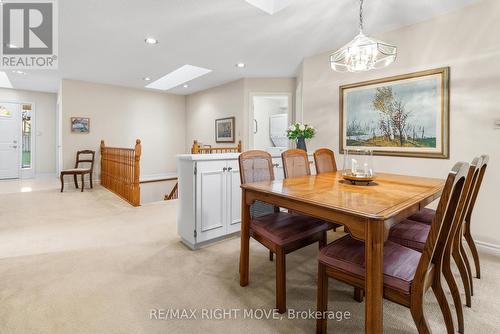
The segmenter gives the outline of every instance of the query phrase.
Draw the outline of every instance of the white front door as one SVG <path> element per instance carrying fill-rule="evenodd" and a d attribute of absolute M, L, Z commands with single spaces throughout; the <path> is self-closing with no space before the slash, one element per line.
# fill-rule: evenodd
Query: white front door
<path fill-rule="evenodd" d="M 0 103 L 0 179 L 5 179 L 18 178 L 20 169 L 20 150 L 21 142 L 20 144 L 21 124 L 20 105 L 11 103 Z"/>

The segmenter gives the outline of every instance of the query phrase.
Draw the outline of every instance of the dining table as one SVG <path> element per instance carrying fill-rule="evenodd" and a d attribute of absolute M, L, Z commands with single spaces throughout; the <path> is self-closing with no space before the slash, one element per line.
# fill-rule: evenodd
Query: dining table
<path fill-rule="evenodd" d="M 363 241 L 365 245 L 365 333 L 383 333 L 383 246 L 388 237 L 389 229 L 395 224 L 415 213 L 440 197 L 445 181 L 441 179 L 384 173 L 378 173 L 372 182 L 352 183 L 343 179 L 341 171 L 329 173 L 270 181 L 242 184 L 241 235 L 240 264 L 240 286 L 249 285 L 249 266 L 250 208 L 255 201 L 259 201 L 334 223 L 342 224 L 347 232 L 354 238 Z"/>

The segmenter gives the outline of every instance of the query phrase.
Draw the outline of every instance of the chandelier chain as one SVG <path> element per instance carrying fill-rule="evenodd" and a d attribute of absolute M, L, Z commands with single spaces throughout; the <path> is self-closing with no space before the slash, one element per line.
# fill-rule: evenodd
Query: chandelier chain
<path fill-rule="evenodd" d="M 360 0 L 359 18 L 360 22 L 359 21 L 359 26 L 360 32 L 362 32 L 364 27 L 363 26 L 363 0 Z"/>

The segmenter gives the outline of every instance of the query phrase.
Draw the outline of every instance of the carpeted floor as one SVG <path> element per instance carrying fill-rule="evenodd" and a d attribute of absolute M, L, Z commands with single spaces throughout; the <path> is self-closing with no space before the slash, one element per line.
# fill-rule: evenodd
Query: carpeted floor
<path fill-rule="evenodd" d="M 239 238 L 227 240 L 195 252 L 189 250 L 181 244 L 176 233 L 176 201 L 150 204 L 135 209 L 102 188 L 81 193 L 70 189 L 62 194 L 53 189 L 23 193 L 0 194 L 0 333 L 51 333 L 254 333 L 315 333 L 314 319 L 259 319 L 274 306 L 275 263 L 269 262 L 267 250 L 255 242 L 251 242 L 251 261 L 250 286 L 240 288 L 238 281 Z M 474 281 L 475 292 L 472 309 L 465 308 L 466 333 L 495 333 L 500 329 L 500 259 L 491 256 L 482 255 L 483 279 Z M 299 311 L 315 310 L 316 291 L 317 247 L 311 246 L 287 256 L 288 308 Z M 352 288 L 330 279 L 330 309 L 351 313 L 350 319 L 329 322 L 329 331 L 337 333 L 359 333 L 363 331 L 364 305 L 352 301 Z M 386 301 L 384 305 L 384 328 L 386 333 L 416 333 L 415 328 L 408 309 Z M 432 327 L 436 333 L 444 332 L 440 311 L 430 290 L 425 308 Z M 195 309 L 196 319 L 167 319 L 165 312 L 171 309 Z M 221 310 L 226 310 L 226 320 L 221 320 Z M 182 313 L 178 316 L 190 316 L 192 312 Z"/>

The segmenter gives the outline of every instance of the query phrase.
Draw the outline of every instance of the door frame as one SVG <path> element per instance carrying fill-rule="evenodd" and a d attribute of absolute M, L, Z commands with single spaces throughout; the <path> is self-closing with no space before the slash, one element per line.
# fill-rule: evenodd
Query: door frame
<path fill-rule="evenodd" d="M 20 109 L 20 129 L 19 127 L 20 134 L 19 138 L 21 138 L 20 142 L 19 159 L 19 165 L 18 167 L 19 171 L 18 175 L 18 179 L 34 178 L 36 174 L 36 144 L 37 128 L 36 115 L 37 117 L 36 108 L 36 103 L 31 101 L 23 100 L 18 100 L 0 99 L 0 103 L 18 104 L 21 106 L 24 104 L 30 104 L 32 107 L 32 122 L 31 147 L 31 168 L 22 168 L 22 106 Z"/>
<path fill-rule="evenodd" d="M 249 92 L 248 115 L 248 127 L 247 132 L 248 130 L 247 143 L 248 143 L 247 148 L 250 149 L 254 149 L 254 136 L 253 129 L 254 121 L 253 123 L 254 117 L 254 97 L 263 96 L 263 97 L 268 96 L 288 96 L 288 110 L 289 122 L 292 123 L 295 121 L 294 113 L 293 96 L 293 92 L 285 92 L 281 91 L 279 92 Z"/>

